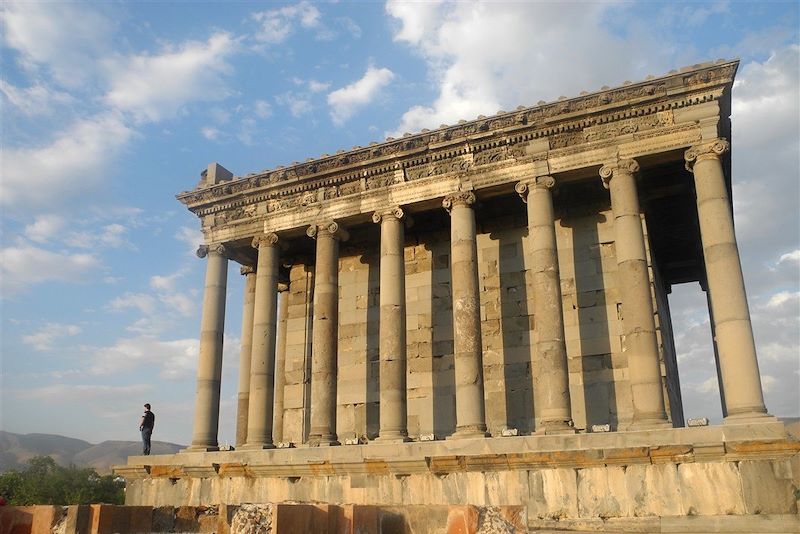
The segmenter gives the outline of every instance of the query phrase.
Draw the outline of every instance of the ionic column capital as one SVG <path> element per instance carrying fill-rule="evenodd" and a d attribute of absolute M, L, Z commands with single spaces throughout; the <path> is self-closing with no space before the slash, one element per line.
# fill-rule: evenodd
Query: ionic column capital
<path fill-rule="evenodd" d="M 445 196 L 442 202 L 443 207 L 450 213 L 453 208 L 460 206 L 471 207 L 476 201 L 476 195 L 471 191 L 458 191 Z"/>
<path fill-rule="evenodd" d="M 616 159 L 616 160 L 605 164 L 600 168 L 599 173 L 604 187 L 608 190 L 611 179 L 619 172 L 633 175 L 640 170 L 639 164 L 633 159 Z"/>
<path fill-rule="evenodd" d="M 278 246 L 280 241 L 278 235 L 274 233 L 270 232 L 271 233 L 260 234 L 253 238 L 251 245 L 252 247 L 257 249 L 263 246 Z"/>
<path fill-rule="evenodd" d="M 545 175 L 519 181 L 515 186 L 515 190 L 520 196 L 524 202 L 527 202 L 527 196 L 530 190 L 539 189 L 546 189 L 550 190 L 554 188 L 556 184 L 556 181 L 554 177 L 549 175 Z"/>
<path fill-rule="evenodd" d="M 393 218 L 399 220 L 403 218 L 405 214 L 401 207 L 395 206 L 396 207 L 389 208 L 382 210 L 375 211 L 372 216 L 373 223 L 380 224 L 385 218 Z"/>
<path fill-rule="evenodd" d="M 199 258 L 205 258 L 206 256 L 217 255 L 222 256 L 227 258 L 228 252 L 226 247 L 220 243 L 215 244 L 207 245 L 200 245 L 197 250 L 196 253 Z"/>
<path fill-rule="evenodd" d="M 694 163 L 707 159 L 719 159 L 721 155 L 729 151 L 730 147 L 730 143 L 725 138 L 721 138 L 712 141 L 693 146 L 684 153 L 684 157 L 686 161 L 685 167 L 688 171 L 693 172 Z"/>
<path fill-rule="evenodd" d="M 255 274 L 256 272 L 255 268 L 252 266 L 241 266 L 240 269 L 240 274 L 244 276 L 252 274 Z"/>
<path fill-rule="evenodd" d="M 331 237 L 340 241 L 345 241 L 349 239 L 349 233 L 338 223 L 334 221 L 328 221 L 322 223 L 310 225 L 305 233 L 314 240 L 320 235 L 326 235 Z"/>

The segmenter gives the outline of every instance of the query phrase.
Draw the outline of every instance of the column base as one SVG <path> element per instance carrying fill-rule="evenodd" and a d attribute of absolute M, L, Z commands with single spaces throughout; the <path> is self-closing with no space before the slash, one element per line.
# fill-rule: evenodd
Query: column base
<path fill-rule="evenodd" d="M 272 449 L 276 448 L 274 444 L 270 442 L 265 443 L 246 443 L 240 446 L 238 449 L 243 451 L 250 450 L 255 450 Z"/>
<path fill-rule="evenodd" d="M 211 445 L 191 445 L 186 448 L 179 451 L 181 453 L 204 452 L 216 452 L 220 450 L 218 445 L 213 446 Z"/>
<path fill-rule="evenodd" d="M 648 430 L 673 428 L 673 425 L 668 421 L 661 419 L 643 419 L 645 420 L 635 421 L 619 430 L 627 431 Z"/>
<path fill-rule="evenodd" d="M 374 443 L 397 443 L 408 442 L 412 441 L 405 432 L 395 431 L 383 431 L 385 432 L 380 432 L 378 437 L 371 441 Z"/>
<path fill-rule="evenodd" d="M 541 428 L 537 428 L 534 434 L 554 435 L 555 434 L 573 434 L 577 433 L 574 427 L 563 421 L 553 421 L 549 422 L 541 422 Z"/>
<path fill-rule="evenodd" d="M 746 413 L 726 416 L 723 420 L 723 425 L 751 424 L 770 423 L 778 422 L 777 417 L 767 413 L 762 413 L 754 412 L 752 413 Z"/>
<path fill-rule="evenodd" d="M 335 435 L 327 435 L 323 436 L 317 435 L 312 435 L 308 437 L 307 446 L 310 447 L 315 447 L 338 446 L 342 444 L 337 440 Z"/>
<path fill-rule="evenodd" d="M 482 438 L 489 437 L 489 433 L 488 433 L 485 425 L 466 425 L 461 427 L 457 427 L 456 432 L 446 438 L 447 440 L 470 439 Z"/>

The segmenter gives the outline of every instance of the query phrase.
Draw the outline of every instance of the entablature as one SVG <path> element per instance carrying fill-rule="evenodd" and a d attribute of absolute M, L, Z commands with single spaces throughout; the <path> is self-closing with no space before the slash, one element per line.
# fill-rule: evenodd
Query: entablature
<path fill-rule="evenodd" d="M 660 78 L 568 99 L 467 122 L 393 140 L 283 168 L 257 173 L 178 195 L 178 199 L 201 218 L 207 239 L 212 229 L 216 237 L 243 238 L 255 228 L 279 231 L 294 228 L 318 217 L 341 218 L 370 212 L 392 203 L 396 205 L 423 202 L 457 189 L 480 189 L 502 186 L 543 169 L 553 174 L 602 165 L 609 157 L 638 157 L 685 148 L 718 132 L 719 109 L 730 109 L 729 103 L 714 107 L 715 116 L 698 119 L 694 114 L 674 111 L 727 99 L 739 61 L 719 62 L 698 65 Z"/>

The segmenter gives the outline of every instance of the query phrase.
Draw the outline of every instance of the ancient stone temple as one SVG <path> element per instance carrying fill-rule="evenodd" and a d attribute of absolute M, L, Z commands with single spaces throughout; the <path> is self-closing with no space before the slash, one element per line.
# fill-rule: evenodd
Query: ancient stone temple
<path fill-rule="evenodd" d="M 747 524 L 797 526 L 795 491 L 800 484 L 800 448 L 765 407 L 732 215 L 730 171 L 732 85 L 738 62 L 716 61 L 610 89 L 485 117 L 238 177 L 216 163 L 209 166 L 194 189 L 177 196 L 201 220 L 205 241 L 198 252 L 206 267 L 192 445 L 175 456 L 132 457 L 115 471 L 127 478 L 127 504 L 170 505 L 306 502 L 392 505 L 523 505 L 529 525 L 579 529 L 630 526 L 656 532 L 692 519 L 722 530 Z M 671 285 L 698 281 L 708 297 L 724 422 L 715 426 L 684 419 L 668 298 Z M 220 452 L 218 438 L 223 332 L 227 313 L 242 316 L 236 450 Z M 245 279 L 244 310 L 225 310 L 226 280 L 233 263 Z"/>

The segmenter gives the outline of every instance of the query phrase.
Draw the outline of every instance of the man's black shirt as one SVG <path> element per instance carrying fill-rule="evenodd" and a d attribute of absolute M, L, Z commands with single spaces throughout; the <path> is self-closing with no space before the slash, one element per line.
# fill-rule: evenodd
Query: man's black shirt
<path fill-rule="evenodd" d="M 143 415 L 143 419 L 142 429 L 153 429 L 155 416 L 154 416 L 153 412 L 149 411 L 145 411 Z"/>

